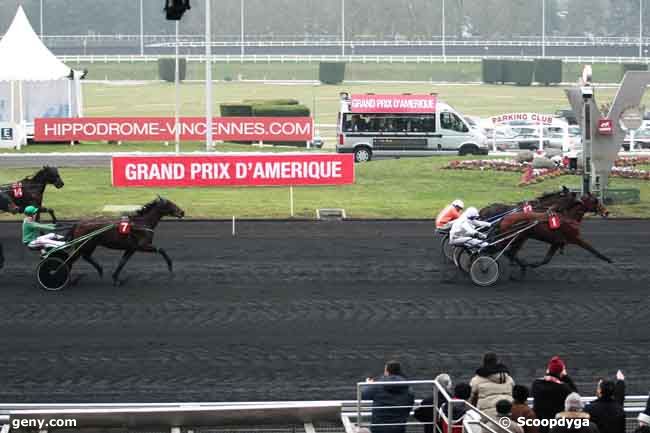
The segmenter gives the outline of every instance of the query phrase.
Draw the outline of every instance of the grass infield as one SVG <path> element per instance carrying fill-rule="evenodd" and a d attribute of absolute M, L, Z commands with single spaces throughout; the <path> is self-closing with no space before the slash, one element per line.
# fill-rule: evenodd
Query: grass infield
<path fill-rule="evenodd" d="M 493 202 L 514 202 L 534 197 L 544 191 L 551 191 L 563 185 L 578 186 L 581 180 L 574 176 L 565 176 L 527 187 L 517 187 L 520 176 L 515 173 L 450 170 L 441 169 L 452 157 L 423 158 L 379 160 L 356 166 L 356 182 L 352 185 L 337 187 L 298 187 L 294 189 L 295 217 L 314 218 L 316 208 L 343 207 L 350 218 L 433 218 L 436 213 L 453 199 L 462 198 L 466 204 L 480 207 Z M 110 171 L 106 169 L 60 169 L 66 185 L 62 190 L 48 188 L 45 204 L 56 209 L 59 217 L 71 219 L 99 215 L 104 205 L 142 205 L 160 193 L 185 209 L 188 218 L 229 218 L 234 215 L 240 218 L 289 218 L 289 187 L 211 188 L 173 188 L 167 189 L 113 188 L 110 183 Z M 611 186 L 617 188 L 641 188 L 641 204 L 616 206 L 610 209 L 613 216 L 637 217 L 650 217 L 650 183 L 634 180 L 612 179 Z M 0 183 L 7 183 L 31 174 L 34 170 L 20 169 L 3 169 L 0 173 Z M 14 215 L 0 214 L 1 219 L 17 219 Z"/>

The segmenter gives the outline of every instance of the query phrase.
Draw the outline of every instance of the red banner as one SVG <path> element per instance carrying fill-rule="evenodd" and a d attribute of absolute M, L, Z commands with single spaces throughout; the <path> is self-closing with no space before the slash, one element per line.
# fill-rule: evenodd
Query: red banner
<path fill-rule="evenodd" d="M 352 154 L 288 154 L 248 155 L 235 154 L 229 155 L 177 156 L 112 156 L 112 185 L 118 187 L 174 187 L 243 186 L 338 185 L 354 183 L 354 162 Z"/>
<path fill-rule="evenodd" d="M 354 94 L 351 99 L 351 111 L 354 113 L 432 113 L 436 111 L 436 95 L 382 95 Z"/>
<path fill-rule="evenodd" d="M 599 135 L 608 136 L 614 135 L 613 134 L 613 124 L 611 119 L 607 118 L 602 118 L 598 120 L 598 131 Z"/>
<path fill-rule="evenodd" d="M 43 118 L 35 119 L 35 141 L 62 141 L 85 140 L 91 141 L 108 140 L 131 141 L 174 141 L 176 129 L 174 118 L 96 118 Z M 310 141 L 313 135 L 313 119 L 308 117 L 215 117 L 213 121 L 213 140 L 236 141 Z M 201 141 L 205 139 L 207 130 L 205 118 L 193 117 L 191 118 L 181 118 L 178 125 L 181 141 Z"/>

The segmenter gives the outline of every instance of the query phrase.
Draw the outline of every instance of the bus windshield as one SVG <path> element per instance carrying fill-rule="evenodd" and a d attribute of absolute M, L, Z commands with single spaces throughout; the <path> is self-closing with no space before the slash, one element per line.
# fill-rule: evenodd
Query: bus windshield
<path fill-rule="evenodd" d="M 342 122 L 342 132 L 347 133 L 392 133 L 419 134 L 434 133 L 436 129 L 435 113 L 427 114 L 382 114 L 378 113 L 374 114 L 345 113 Z"/>

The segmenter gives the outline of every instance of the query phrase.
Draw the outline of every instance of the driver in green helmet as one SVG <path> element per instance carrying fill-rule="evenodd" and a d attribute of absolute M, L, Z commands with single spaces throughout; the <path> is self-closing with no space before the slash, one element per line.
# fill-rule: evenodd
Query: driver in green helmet
<path fill-rule="evenodd" d="M 23 244 L 27 246 L 31 249 L 45 249 L 58 247 L 64 245 L 63 237 L 52 232 L 57 228 L 54 224 L 46 224 L 38 223 L 35 219 L 35 217 L 38 212 L 38 208 L 30 205 L 24 209 L 25 219 L 24 217 L 22 228 L 22 238 Z M 44 235 L 41 235 L 42 232 L 48 232 Z"/>

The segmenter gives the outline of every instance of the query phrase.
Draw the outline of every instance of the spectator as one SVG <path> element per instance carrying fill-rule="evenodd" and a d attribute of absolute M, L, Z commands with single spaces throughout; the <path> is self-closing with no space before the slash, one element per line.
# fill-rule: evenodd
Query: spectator
<path fill-rule="evenodd" d="M 414 402 L 414 397 L 408 385 L 400 385 L 392 384 L 390 385 L 374 385 L 366 386 L 362 393 L 362 400 L 373 400 L 373 405 L 370 429 L 372 433 L 405 433 L 406 427 L 404 423 L 406 422 Z M 398 361 L 389 361 L 385 366 L 383 377 L 376 380 L 368 378 L 367 383 L 389 382 L 397 382 L 406 380 L 402 372 L 401 365 Z M 392 426 L 383 426 L 377 424 L 403 424 Z M 380 410 L 379 407 L 388 407 Z"/>
<path fill-rule="evenodd" d="M 583 405 L 581 400 L 581 396 L 578 393 L 574 392 L 567 396 L 565 403 L 565 410 L 556 415 L 556 419 L 576 420 L 580 420 L 579 428 L 574 427 L 576 424 L 570 427 L 568 425 L 560 426 L 556 426 L 550 429 L 550 433 L 600 433 L 597 426 L 594 422 L 583 421 L 590 419 L 590 415 L 583 411 Z M 587 422 L 588 422 L 588 425 L 583 425 Z"/>
<path fill-rule="evenodd" d="M 546 374 L 543 378 L 537 379 L 533 382 L 531 391 L 534 400 L 533 409 L 536 415 L 540 419 L 551 419 L 555 418 L 556 414 L 564 410 L 565 401 L 568 395 L 573 392 L 577 392 L 576 386 L 568 375 L 565 363 L 557 356 L 552 357 L 547 366 Z M 539 430 L 542 433 L 548 433 L 548 427 L 541 426 Z"/>
<path fill-rule="evenodd" d="M 650 426 L 648 425 L 641 425 L 634 430 L 634 433 L 650 433 Z"/>
<path fill-rule="evenodd" d="M 414 416 L 419 422 L 426 423 L 433 423 L 433 409 L 434 401 L 433 394 L 432 394 L 422 400 L 419 407 L 414 412 Z M 446 393 L 451 394 L 452 381 L 448 374 L 440 374 L 434 379 L 448 392 Z M 440 391 L 436 390 L 438 394 L 438 401 L 437 408 L 440 408 L 446 400 Z M 424 433 L 433 433 L 433 424 L 424 424 Z"/>
<path fill-rule="evenodd" d="M 502 364 L 498 363 L 497 355 L 493 353 L 485 353 L 483 360 L 483 365 L 476 371 L 476 375 L 471 379 L 470 384 L 472 391 L 471 402 L 481 411 L 491 417 L 497 416 L 496 407 L 496 403 L 501 400 L 505 400 L 512 401 L 512 393 L 514 382 L 507 368 Z"/>
<path fill-rule="evenodd" d="M 510 400 L 506 399 L 502 399 L 497 402 L 495 406 L 495 410 L 496 416 L 494 420 L 486 423 L 487 426 L 498 433 L 503 431 L 503 427 L 512 433 L 524 433 L 523 429 L 512 416 L 512 404 Z M 484 433 L 491 433 L 489 429 L 483 428 Z M 507 418 L 511 422 L 504 422 L 502 418 Z"/>
<path fill-rule="evenodd" d="M 424 425 L 424 433 L 433 433 L 433 399 L 431 396 L 422 400 L 421 405 L 414 412 L 414 416 L 419 422 L 428 423 Z M 453 394 L 453 398 L 468 401 L 471 395 L 471 387 L 466 383 L 460 383 L 455 386 Z M 461 421 L 466 411 L 466 406 L 462 403 L 455 403 L 452 408 L 453 424 Z M 447 402 L 443 399 L 439 407 L 443 414 L 447 417 Z"/>
<path fill-rule="evenodd" d="M 527 420 L 530 419 L 532 420 L 537 419 L 535 412 L 527 405 L 527 400 L 529 396 L 529 391 L 527 387 L 522 385 L 515 385 L 513 389 L 512 419 L 516 419 L 523 418 Z M 537 426 L 529 425 L 531 426 L 524 426 L 523 429 L 525 433 L 538 433 L 539 430 Z"/>
<path fill-rule="evenodd" d="M 586 406 L 585 411 L 590 414 L 592 422 L 598 426 L 600 433 L 625 433 L 625 413 L 623 407 L 625 395 L 625 385 L 623 373 L 619 370 L 616 376 L 616 382 L 608 380 L 600 380 L 597 389 L 597 399 Z"/>

